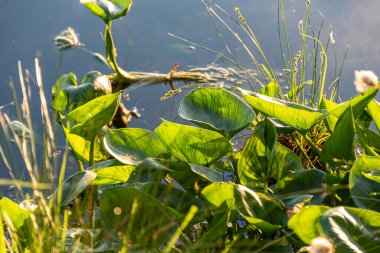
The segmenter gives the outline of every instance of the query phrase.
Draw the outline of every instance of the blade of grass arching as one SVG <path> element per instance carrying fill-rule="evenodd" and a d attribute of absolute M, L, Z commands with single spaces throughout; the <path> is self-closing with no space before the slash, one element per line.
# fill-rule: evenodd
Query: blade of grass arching
<path fill-rule="evenodd" d="M 54 164 L 52 164 L 49 158 L 52 157 L 56 149 L 55 138 L 53 129 L 48 110 L 47 99 L 46 101 L 45 93 L 43 87 L 42 77 L 42 73 L 38 59 L 39 58 L 35 58 L 35 64 L 37 83 L 39 90 L 40 99 L 41 105 L 41 115 L 43 123 L 43 129 L 46 134 L 48 142 L 44 142 L 44 149 L 46 148 L 45 164 L 47 172 L 50 174 L 50 180 L 54 179 L 53 178 L 53 170 Z"/>
<path fill-rule="evenodd" d="M 292 59 L 291 51 L 290 46 L 289 39 L 287 31 L 286 21 L 284 9 L 283 2 L 283 0 L 279 0 L 279 4 L 281 12 L 282 27 L 284 34 L 286 43 L 287 51 L 288 58 L 290 63 L 289 64 L 290 67 L 292 67 L 291 59 Z M 290 70 L 293 72 L 293 69 Z"/>
<path fill-rule="evenodd" d="M 284 50 L 284 46 L 282 41 L 281 26 L 281 13 L 280 2 L 279 0 L 278 5 L 277 23 L 278 37 L 280 46 L 280 50 L 283 67 L 284 76 L 286 80 L 287 86 L 291 87 L 290 86 L 290 84 L 289 75 L 285 73 L 285 70 L 291 69 L 290 64 L 291 66 L 291 58 L 287 59 Z"/>
<path fill-rule="evenodd" d="M 182 232 L 189 224 L 194 217 L 198 210 L 198 209 L 195 205 L 191 206 L 189 211 L 182 222 L 180 226 L 171 238 L 167 245 L 165 247 L 162 252 L 167 253 L 171 252 L 172 249 L 182 233 Z"/>
<path fill-rule="evenodd" d="M 260 82 L 254 75 L 237 61 L 225 55 L 224 53 L 214 50 L 203 45 L 201 45 L 184 38 L 177 35 L 171 34 L 173 33 L 168 33 L 169 36 L 173 37 L 196 47 L 198 47 L 215 54 L 221 59 L 224 65 L 228 70 L 229 68 L 227 64 L 226 65 L 226 61 L 227 61 L 237 66 L 243 74 L 245 79 L 249 81 L 248 78 L 248 76 L 255 80 L 255 81 Z"/>
<path fill-rule="evenodd" d="M 332 92 L 332 94 L 330 100 L 334 100 L 337 101 L 339 92 L 340 78 L 342 74 L 344 64 L 346 59 L 348 55 L 349 48 L 349 44 L 346 48 L 340 67 L 337 78 L 337 81 L 335 86 Z"/>
<path fill-rule="evenodd" d="M 16 109 L 16 112 L 18 121 L 22 122 L 22 114 L 19 101 L 18 98 L 16 90 L 14 83 L 14 81 L 12 77 L 9 77 L 9 85 L 11 89 L 13 101 Z"/>
<path fill-rule="evenodd" d="M 234 62 L 238 62 L 234 56 L 232 52 L 225 41 L 221 32 L 217 25 L 213 16 L 214 13 L 218 19 L 218 16 L 212 9 L 208 7 L 204 1 L 205 0 L 201 0 L 204 6 L 204 7 L 209 15 L 210 18 L 217 33 L 222 43 L 231 57 L 234 61 Z M 254 89 L 251 83 L 250 83 L 248 78 L 246 78 L 248 84 L 253 91 Z M 254 79 L 263 87 L 264 85 L 256 78 Z M 240 68 L 239 66 L 240 64 L 237 66 Z M 240 69 L 241 71 L 243 70 L 241 69 Z M 245 73 L 244 71 L 243 73 Z M 257 88 L 256 86 L 255 88 Z"/>
<path fill-rule="evenodd" d="M 32 183 L 26 181 L 11 179 L 0 179 L 0 185 L 9 186 L 16 185 L 23 188 L 34 188 L 43 190 L 47 190 L 52 189 L 52 184 L 48 183 L 37 183 L 37 185 L 33 185 Z"/>
<path fill-rule="evenodd" d="M 306 82 L 305 81 L 305 73 L 307 64 L 306 59 L 306 39 L 305 35 L 306 35 L 308 29 L 309 19 L 309 12 L 310 2 L 309 0 L 306 2 L 305 19 L 305 20 L 300 27 L 301 31 L 302 40 L 302 44 L 301 55 L 302 55 L 301 66 L 300 78 L 298 84 Z M 303 97 L 304 95 L 304 89 L 303 92 Z"/>
<path fill-rule="evenodd" d="M 315 40 L 313 42 L 313 60 L 314 58 L 313 65 L 313 76 L 312 81 L 313 79 L 313 84 L 311 88 L 311 97 L 310 104 L 313 105 L 315 104 L 315 99 L 316 93 L 318 90 L 320 76 L 317 74 L 318 66 L 317 68 L 318 64 L 319 47 L 319 43 Z M 319 28 L 317 35 L 318 36 L 315 36 L 312 26 L 310 26 L 310 29 L 312 33 L 312 37 L 316 37 L 319 40 L 323 26 L 324 22 L 324 19 L 322 19 Z"/>
<path fill-rule="evenodd" d="M 247 47 L 245 43 L 244 43 L 233 29 L 229 26 L 227 24 L 220 16 L 216 14 L 216 12 L 212 10 L 214 15 L 220 20 L 223 24 L 237 39 L 242 45 L 247 52 L 250 56 L 259 72 L 264 78 L 264 79 L 268 79 L 271 80 L 269 76 L 267 76 L 267 73 L 262 69 L 261 65 L 249 50 L 247 51 Z M 249 33 L 239 21 L 232 16 L 225 10 L 220 6 L 212 1 L 210 1 L 212 5 L 216 7 L 218 9 L 225 15 L 229 18 L 237 25 L 252 39 L 250 34 Z M 240 10 L 236 7 L 236 12 L 240 15 L 241 19 L 241 23 L 247 24 L 245 21 L 244 17 L 241 15 Z M 253 42 L 256 46 L 258 48 L 257 42 L 253 38 Z"/>
<path fill-rule="evenodd" d="M 23 96 L 22 109 L 24 118 L 31 133 L 33 133 L 32 115 L 31 115 L 27 90 L 23 73 L 21 61 L 18 61 L 18 67 L 20 83 Z M 35 138 L 34 134 L 30 134 L 30 145 L 31 157 L 29 157 L 29 155 L 28 148 L 25 148 L 26 144 L 27 146 L 27 142 L 23 139 L 24 146 L 24 161 L 28 160 L 29 164 L 33 167 L 32 171 L 34 170 L 35 175 L 38 179 L 39 178 L 39 174 L 37 165 L 36 146 Z M 27 83 L 29 87 L 30 85 L 29 80 Z"/>

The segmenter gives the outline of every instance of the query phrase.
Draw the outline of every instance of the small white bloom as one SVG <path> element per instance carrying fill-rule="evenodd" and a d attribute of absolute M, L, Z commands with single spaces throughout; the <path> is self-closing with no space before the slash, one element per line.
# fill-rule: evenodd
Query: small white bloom
<path fill-rule="evenodd" d="M 356 91 L 358 92 L 362 92 L 369 89 L 373 88 L 378 87 L 378 78 L 372 71 L 366 70 L 367 71 L 362 70 L 360 71 L 355 71 L 355 79 L 354 83 L 356 87 Z"/>
<path fill-rule="evenodd" d="M 309 249 L 309 253 L 333 253 L 334 251 L 333 245 L 330 241 L 323 237 L 318 237 L 314 239 L 313 239 L 311 243 L 311 245 Z"/>

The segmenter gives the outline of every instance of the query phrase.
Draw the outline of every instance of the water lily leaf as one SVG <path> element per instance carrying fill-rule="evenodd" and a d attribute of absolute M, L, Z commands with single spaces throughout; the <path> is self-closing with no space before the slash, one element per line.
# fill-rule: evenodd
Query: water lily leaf
<path fill-rule="evenodd" d="M 100 129 L 102 128 L 112 120 L 115 114 L 119 104 L 120 100 L 120 92 L 117 93 L 106 95 L 96 98 L 85 104 L 78 107 L 69 113 L 64 119 L 64 125 L 69 129 L 71 134 L 75 134 L 81 136 L 86 139 L 90 141 L 94 139 Z"/>
<path fill-rule="evenodd" d="M 110 82 L 108 78 L 100 73 L 101 72 L 92 71 L 87 73 L 83 79 L 82 84 L 78 86 L 75 75 L 71 73 L 63 75 L 58 79 L 52 90 L 53 94 L 53 103 L 52 105 L 53 109 L 65 115 L 69 112 L 93 99 L 100 96 L 110 94 L 112 93 L 112 87 Z"/>
<path fill-rule="evenodd" d="M 286 224 L 288 219 L 283 207 L 280 202 L 262 193 L 257 193 L 242 185 L 237 185 L 225 182 L 213 183 L 209 185 L 202 190 L 202 196 L 207 200 L 210 205 L 209 208 L 216 214 L 222 213 L 229 209 L 243 216 L 247 221 L 249 223 L 264 231 L 272 232 L 280 228 Z"/>
<path fill-rule="evenodd" d="M 104 145 L 108 152 L 118 160 L 123 163 L 128 164 L 136 164 L 148 157 L 157 157 L 168 152 L 166 147 L 164 143 L 156 133 L 144 129 L 134 128 L 127 128 L 123 129 L 108 129 L 105 135 L 104 141 Z"/>
<path fill-rule="evenodd" d="M 96 177 L 96 173 L 95 173 L 91 171 L 80 171 L 67 178 L 64 182 L 62 188 L 62 194 L 61 205 L 63 206 L 68 204 L 72 201 L 89 186 Z"/>
<path fill-rule="evenodd" d="M 378 180 L 378 176 L 380 172 L 380 157 L 372 157 L 368 156 L 366 157 L 360 157 L 354 164 L 351 170 L 349 178 L 349 185 L 352 197 L 356 205 L 361 208 L 368 209 L 380 212 L 380 184 Z"/>
<path fill-rule="evenodd" d="M 219 132 L 227 138 L 230 138 L 244 128 L 255 119 L 255 114 L 249 105 L 234 94 L 223 89 L 209 88 L 199 88 L 192 91 L 183 98 L 179 107 L 179 116 L 196 124 L 207 129 Z"/>
<path fill-rule="evenodd" d="M 287 197 L 301 194 L 306 194 L 313 195 L 311 202 L 313 204 L 318 204 L 322 203 L 326 190 L 326 185 L 325 187 L 326 179 L 326 173 L 320 170 L 314 169 L 308 169 L 306 170 L 299 170 L 280 180 L 274 186 L 274 196 L 281 199 Z"/>
<path fill-rule="evenodd" d="M 368 112 L 371 116 L 376 126 L 379 133 L 380 133 L 380 103 L 377 101 L 376 100 L 372 100 L 372 101 L 368 103 Z"/>
<path fill-rule="evenodd" d="M 113 159 L 114 160 L 109 160 L 100 162 L 95 164 L 86 170 L 96 173 L 96 178 L 92 181 L 91 185 L 95 185 L 116 184 L 123 183 L 127 182 L 129 178 L 134 171 L 135 167 L 131 165 L 126 165 L 122 163 L 117 160 Z"/>
<path fill-rule="evenodd" d="M 81 0 L 81 3 L 85 5 L 92 13 L 104 20 L 104 22 L 108 24 L 110 21 L 121 17 L 126 15 L 129 10 L 131 5 L 132 5 L 132 0 Z"/>
<path fill-rule="evenodd" d="M 352 110 L 350 105 L 341 116 L 341 119 L 337 123 L 335 130 L 330 136 L 327 140 L 323 147 L 321 154 L 321 159 L 326 162 L 327 162 L 329 166 L 333 166 L 339 164 L 344 164 L 351 161 L 355 160 L 354 143 L 355 131 L 354 118 Z"/>
<path fill-rule="evenodd" d="M 182 220 L 184 216 L 177 211 L 165 205 L 153 196 L 137 188 L 125 187 L 114 187 L 103 190 L 100 200 L 100 219 L 105 229 L 114 233 L 121 231 L 137 246 L 140 245 L 145 249 L 155 246 L 161 246 L 164 241 L 168 240 L 170 236 L 177 228 L 177 222 Z"/>
<path fill-rule="evenodd" d="M 336 207 L 325 212 L 319 220 L 319 226 L 322 233 L 334 242 L 335 252 L 339 253 L 352 252 L 378 252 L 380 241 L 380 234 L 379 230 L 380 226 L 380 213 L 368 210 L 365 210 L 354 208 Z"/>
<path fill-rule="evenodd" d="M 315 238 L 319 236 L 319 231 L 317 227 L 319 220 L 324 213 L 331 208 L 324 206 L 307 206 L 303 208 L 290 219 L 288 223 L 288 227 L 292 229 L 297 235 L 301 240 L 307 244 L 311 244 L 311 241 Z"/>
<path fill-rule="evenodd" d="M 275 151 L 276 137 L 276 130 L 273 124 L 269 120 L 265 119 L 255 130 L 252 134 L 245 145 L 243 150 L 242 155 L 238 162 L 237 171 L 241 184 L 248 186 L 253 186 L 267 181 L 272 173 L 272 167 L 273 159 Z"/>
<path fill-rule="evenodd" d="M 254 92 L 250 92 L 242 89 L 240 89 L 241 92 L 246 101 L 255 109 L 286 124 L 292 127 L 298 131 L 303 134 L 307 133 L 310 129 L 320 122 L 325 116 L 325 110 L 317 110 L 304 106 L 298 104 L 292 103 L 262 95 Z"/>
<path fill-rule="evenodd" d="M 167 146 L 173 156 L 180 160 L 191 163 L 203 165 L 208 165 L 226 155 L 232 153 L 232 147 L 230 142 L 224 137 L 218 133 L 208 130 L 185 125 L 178 124 L 163 120 L 162 124 L 154 130 L 155 132 Z"/>
<path fill-rule="evenodd" d="M 376 95 L 378 91 L 377 89 L 371 89 L 359 94 L 355 97 L 347 102 L 343 103 L 336 107 L 328 111 L 328 116 L 327 114 L 326 120 L 327 126 L 330 131 L 330 132 L 334 132 L 336 126 L 342 114 L 346 111 L 348 107 L 352 106 L 353 117 L 356 118 L 360 115 L 368 104 Z"/>
<path fill-rule="evenodd" d="M 0 200 L 0 219 L 1 225 L 3 228 L 3 219 L 5 224 L 6 224 L 8 228 L 12 228 L 12 232 L 16 233 L 19 238 L 21 244 L 24 244 L 24 246 L 31 245 L 32 239 L 31 233 L 35 232 L 35 230 L 31 218 L 31 212 L 22 208 L 18 204 L 3 196 Z M 1 239 L 3 241 L 5 237 Z"/>
<path fill-rule="evenodd" d="M 91 141 L 89 141 L 78 135 L 70 133 L 70 130 L 64 127 L 63 128 L 66 139 L 70 146 L 77 159 L 88 164 L 89 164 Z M 110 155 L 103 149 L 102 148 L 101 137 L 96 137 L 95 139 L 94 154 L 94 162 L 96 162 L 107 159 Z"/>

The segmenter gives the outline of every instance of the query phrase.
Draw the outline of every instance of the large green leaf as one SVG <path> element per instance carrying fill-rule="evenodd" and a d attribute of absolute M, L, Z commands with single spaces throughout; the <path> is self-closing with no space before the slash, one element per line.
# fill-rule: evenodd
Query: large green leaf
<path fill-rule="evenodd" d="M 279 87 L 277 83 L 273 80 L 272 80 L 264 87 L 259 91 L 259 93 L 270 97 L 276 98 L 278 91 Z"/>
<path fill-rule="evenodd" d="M 35 233 L 34 227 L 32 223 L 31 216 L 31 212 L 22 208 L 17 204 L 5 197 L 0 199 L 0 216 L 2 219 L 0 219 L 1 226 L 3 226 L 3 218 L 4 222 L 12 232 L 16 234 L 18 238 L 14 238 L 15 240 L 19 239 L 21 244 L 25 246 L 32 243 L 32 237 L 31 233 Z M 5 240 L 5 238 L 1 238 L 0 240 Z"/>
<path fill-rule="evenodd" d="M 125 128 L 123 129 L 108 129 L 105 135 L 104 141 L 104 145 L 108 152 L 118 160 L 123 163 L 128 164 L 136 164 L 148 157 L 158 157 L 163 154 L 168 152 L 166 147 L 164 143 L 156 133 L 144 129 L 134 128 Z"/>
<path fill-rule="evenodd" d="M 237 171 L 239 178 L 241 184 L 248 186 L 253 186 L 267 181 L 272 173 L 272 167 L 273 159 L 275 151 L 276 137 L 276 130 L 273 124 L 266 118 L 255 130 L 245 145 L 243 150 L 242 155 L 238 162 Z"/>
<path fill-rule="evenodd" d="M 134 171 L 134 166 L 130 165 L 126 165 L 122 163 L 117 160 L 109 160 L 97 163 L 86 170 L 96 173 L 96 178 L 90 183 L 93 185 L 116 184 L 123 183 L 127 182 L 129 178 Z"/>
<path fill-rule="evenodd" d="M 249 105 L 234 94 L 223 89 L 209 88 L 199 88 L 192 91 L 183 98 L 179 107 L 179 116 L 187 120 L 189 120 L 200 126 L 223 134 L 226 138 L 230 138 L 245 127 L 254 120 L 255 114 Z"/>
<path fill-rule="evenodd" d="M 363 111 L 369 102 L 374 98 L 378 91 L 377 89 L 371 89 L 359 94 L 354 98 L 344 103 L 343 103 L 336 107 L 335 106 L 329 107 L 332 109 L 328 111 L 328 114 L 326 120 L 327 126 L 331 132 L 334 132 L 336 126 L 342 114 L 343 114 L 351 105 L 354 118 L 358 117 Z"/>
<path fill-rule="evenodd" d="M 320 170 L 314 169 L 308 169 L 304 170 L 297 171 L 282 179 L 278 181 L 274 187 L 274 195 L 280 199 L 301 194 L 309 194 L 313 196 L 311 203 L 316 204 L 321 204 L 326 191 L 326 173 Z"/>
<path fill-rule="evenodd" d="M 85 5 L 92 13 L 104 20 L 105 23 L 109 23 L 110 21 L 126 15 L 129 10 L 132 3 L 132 0 L 81 0 L 81 3 Z"/>
<path fill-rule="evenodd" d="M 376 100 L 372 100 L 372 101 L 368 103 L 368 112 L 371 116 L 376 126 L 379 133 L 380 133 L 380 103 L 377 101 Z"/>
<path fill-rule="evenodd" d="M 180 160 L 191 163 L 203 165 L 208 165 L 226 155 L 232 153 L 232 147 L 230 142 L 224 137 L 218 133 L 208 130 L 185 125 L 178 124 L 163 120 L 162 124 L 154 130 L 155 132 L 167 146 L 173 156 Z"/>
<path fill-rule="evenodd" d="M 177 229 L 177 222 L 183 219 L 184 216 L 175 210 L 165 205 L 160 201 L 151 195 L 137 188 L 125 187 L 114 187 L 103 190 L 100 200 L 100 219 L 105 229 L 116 234 L 118 232 L 122 233 L 128 238 L 130 242 L 134 244 L 135 249 L 141 247 L 145 249 L 155 246 L 160 246 L 165 241 L 169 239 L 173 231 Z"/>
<path fill-rule="evenodd" d="M 64 119 L 64 125 L 69 129 L 71 134 L 75 134 L 81 136 L 87 140 L 91 141 L 97 135 L 98 131 L 112 120 L 115 114 L 119 104 L 120 100 L 120 92 L 117 93 L 106 95 L 96 98 L 85 104 L 78 107 L 69 113 Z"/>
<path fill-rule="evenodd" d="M 316 110 L 308 107 L 293 103 L 273 98 L 260 94 L 240 89 L 241 92 L 246 101 L 255 109 L 288 125 L 292 127 L 301 133 L 306 133 L 313 127 L 321 121 L 325 116 L 325 110 Z"/>
<path fill-rule="evenodd" d="M 80 171 L 67 178 L 64 182 L 62 188 L 62 194 L 61 205 L 66 205 L 70 203 L 72 201 L 89 186 L 96 177 L 96 173 L 95 173 L 91 171 Z"/>
<path fill-rule="evenodd" d="M 321 159 L 326 162 L 331 166 L 339 164 L 344 164 L 355 159 L 354 145 L 355 129 L 353 113 L 350 105 L 341 116 L 341 118 L 338 122 L 334 131 L 327 140 L 323 147 L 321 155 Z"/>
<path fill-rule="evenodd" d="M 101 72 L 92 71 L 87 73 L 83 79 L 82 84 L 78 86 L 76 78 L 73 73 L 66 74 L 61 76 L 53 87 L 52 89 L 53 97 L 53 101 L 52 105 L 53 109 L 63 114 L 67 114 L 69 112 L 95 98 L 103 95 L 112 94 L 112 89 L 111 84 L 108 78 L 100 73 Z"/>
<path fill-rule="evenodd" d="M 325 206 L 307 206 L 303 208 L 302 207 L 301 211 L 296 214 L 290 219 L 288 223 L 288 227 L 292 229 L 303 242 L 310 244 L 313 239 L 319 236 L 319 232 L 317 227 L 319 220 L 323 214 L 331 208 Z"/>
<path fill-rule="evenodd" d="M 380 184 L 376 177 L 380 175 L 380 157 L 372 157 L 369 156 L 365 157 L 360 157 L 354 164 L 351 170 L 349 181 L 349 185 L 352 197 L 356 205 L 361 208 L 373 210 L 380 212 Z"/>
<path fill-rule="evenodd" d="M 292 151 L 288 148 L 278 143 L 276 143 L 271 171 L 270 176 L 278 181 L 279 180 L 285 177 L 294 172 L 302 169 L 303 168 L 302 164 L 302 160 Z"/>
<path fill-rule="evenodd" d="M 319 226 L 322 234 L 328 237 L 332 241 L 334 242 L 336 253 L 357 252 L 375 253 L 380 251 L 380 213 L 372 211 L 353 208 L 336 207 L 325 212 L 319 220 Z"/>
<path fill-rule="evenodd" d="M 77 159 L 86 163 L 89 164 L 91 141 L 87 140 L 80 136 L 75 134 L 71 134 L 68 128 L 63 127 L 66 139 L 70 146 Z M 101 139 L 102 137 L 100 136 L 95 138 L 94 155 L 94 162 L 96 162 L 107 159 L 109 155 L 106 151 L 102 149 Z"/>
<path fill-rule="evenodd" d="M 218 183 L 213 183 L 209 185 L 202 190 L 202 196 L 210 203 L 210 208 L 216 214 L 224 212 L 229 209 L 243 216 L 247 221 L 247 222 L 264 231 L 272 232 L 280 228 L 286 224 L 287 220 L 287 216 L 281 203 L 278 201 L 265 194 L 255 192 L 244 186 L 225 182 L 220 182 Z"/>
<path fill-rule="evenodd" d="M 380 135 L 374 132 L 369 129 L 364 129 L 357 126 L 356 128 L 356 132 L 361 145 L 367 155 L 376 156 L 380 156 Z"/>

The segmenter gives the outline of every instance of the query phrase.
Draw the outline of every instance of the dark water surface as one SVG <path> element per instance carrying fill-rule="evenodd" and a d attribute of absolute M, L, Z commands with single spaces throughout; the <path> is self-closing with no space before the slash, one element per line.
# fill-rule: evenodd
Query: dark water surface
<path fill-rule="evenodd" d="M 34 59 L 36 55 L 40 56 L 44 83 L 48 99 L 52 87 L 59 74 L 74 72 L 80 81 L 86 72 L 94 69 L 108 74 L 108 69 L 88 54 L 78 48 L 64 52 L 61 66 L 58 71 L 58 52 L 54 45 L 54 37 L 62 30 L 68 27 L 73 27 L 80 36 L 80 41 L 93 51 L 104 53 L 103 43 L 101 35 L 104 28 L 103 22 L 92 14 L 77 0 L 0 0 L 0 107 L 11 101 L 11 93 L 8 84 L 8 76 L 13 76 L 17 82 L 17 61 L 21 60 L 24 67 L 30 69 L 34 73 Z M 174 64 L 178 63 L 181 69 L 186 69 L 190 66 L 204 67 L 216 60 L 214 54 L 199 48 L 194 51 L 189 49 L 185 43 L 167 35 L 172 33 L 216 50 L 224 50 L 210 19 L 200 0 L 135 0 L 130 13 L 113 24 L 113 32 L 116 42 L 119 63 L 128 70 L 145 71 L 169 72 Z M 380 66 L 378 58 L 380 54 L 380 14 L 380 2 L 376 0 L 364 0 L 360 1 L 350 0 L 311 0 L 311 21 L 314 29 L 318 30 L 320 23 L 324 19 L 324 31 L 322 35 L 325 42 L 329 35 L 329 26 L 332 25 L 337 56 L 340 63 L 346 47 L 350 45 L 349 54 L 344 67 L 340 87 L 342 97 L 347 98 L 354 96 L 353 73 L 355 69 L 369 69 L 380 75 Z M 215 0 L 233 15 L 235 6 L 239 6 L 248 21 L 252 26 L 273 68 L 281 70 L 282 66 L 277 33 L 277 0 L 245 0 L 235 1 Z M 169 89 L 160 84 L 140 87 L 130 91 L 130 100 L 125 102 L 128 108 L 136 106 L 142 115 L 142 119 L 133 121 L 131 126 L 153 129 L 160 123 L 159 117 L 175 120 L 178 101 L 168 100 L 163 102 L 159 99 Z M 284 0 L 285 9 L 292 53 L 294 56 L 300 48 L 301 39 L 298 28 L 299 21 L 304 18 L 305 0 Z M 239 60 L 248 68 L 253 66 L 239 44 L 224 30 L 226 41 Z M 330 68 L 327 85 L 332 82 L 334 57 L 330 57 Z M 39 103 L 33 103 L 34 114 L 39 116 Z M 7 106 L 2 109 L 15 116 L 12 106 Z M 0 160 L 0 176 L 4 175 L 5 168 Z M 37 88 L 33 98 L 38 100 Z"/>

